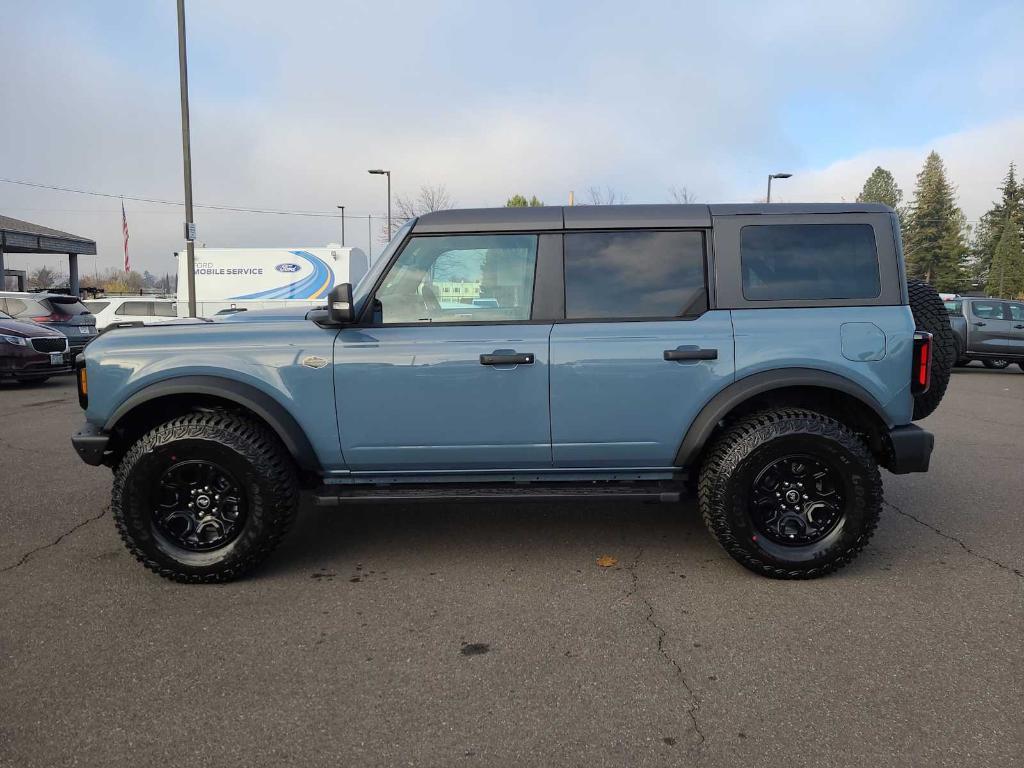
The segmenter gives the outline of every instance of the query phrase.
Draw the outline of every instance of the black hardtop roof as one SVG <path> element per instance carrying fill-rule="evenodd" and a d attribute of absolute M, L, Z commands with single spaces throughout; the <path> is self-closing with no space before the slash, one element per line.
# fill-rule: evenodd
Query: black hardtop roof
<path fill-rule="evenodd" d="M 546 207 L 454 209 L 431 212 L 418 217 L 413 229 L 413 233 L 481 232 L 533 230 L 651 228 L 710 227 L 714 216 L 747 215 L 773 215 L 857 213 L 891 213 L 892 209 L 882 204 L 872 203 L 741 203 L 737 204 L 694 204 L 552 206 Z"/>

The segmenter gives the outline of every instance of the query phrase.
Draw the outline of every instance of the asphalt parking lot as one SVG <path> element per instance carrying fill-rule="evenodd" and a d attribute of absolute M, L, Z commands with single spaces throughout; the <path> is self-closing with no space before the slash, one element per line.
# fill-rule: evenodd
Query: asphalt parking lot
<path fill-rule="evenodd" d="M 67 440 L 80 415 L 70 377 L 30 388 L 0 384 L 0 766 L 508 765 L 1019 766 L 1023 751 L 1024 635 L 1024 374 L 1015 366 L 1000 372 L 974 367 L 956 372 L 944 405 L 923 424 L 938 435 L 930 474 L 886 478 L 887 508 L 872 545 L 853 565 L 822 581 L 789 583 L 760 579 L 737 566 L 705 533 L 692 504 L 363 507 L 336 512 L 305 508 L 289 539 L 268 565 L 246 581 L 220 586 L 181 586 L 162 580 L 135 563 L 121 546 L 108 512 L 110 472 L 80 463 Z M 594 561 L 607 554 L 619 565 L 602 570 Z"/>

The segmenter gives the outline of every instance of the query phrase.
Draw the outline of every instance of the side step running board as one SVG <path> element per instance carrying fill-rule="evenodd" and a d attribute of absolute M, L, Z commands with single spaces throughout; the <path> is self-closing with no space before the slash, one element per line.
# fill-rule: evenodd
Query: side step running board
<path fill-rule="evenodd" d="M 678 487 L 667 484 L 608 485 L 547 485 L 538 487 L 531 485 L 507 485 L 493 486 L 471 485 L 449 486 L 408 486 L 398 485 L 319 488 L 313 497 L 315 506 L 329 507 L 355 503 L 388 503 L 442 501 L 508 501 L 597 500 L 620 499 L 654 501 L 672 503 L 680 501 L 682 494 Z"/>

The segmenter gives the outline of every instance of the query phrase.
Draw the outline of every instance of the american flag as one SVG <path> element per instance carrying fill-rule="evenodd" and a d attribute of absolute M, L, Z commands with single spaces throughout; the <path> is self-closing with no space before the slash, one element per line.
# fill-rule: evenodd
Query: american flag
<path fill-rule="evenodd" d="M 122 200 L 122 226 L 123 236 L 124 258 L 124 270 L 126 273 L 131 271 L 130 264 L 128 247 L 129 237 L 129 231 L 124 206 Z"/>

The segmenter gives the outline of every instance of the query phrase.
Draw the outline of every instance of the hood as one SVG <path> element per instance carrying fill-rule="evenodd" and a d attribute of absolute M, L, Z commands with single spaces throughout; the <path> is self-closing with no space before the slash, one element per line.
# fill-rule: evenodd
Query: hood
<path fill-rule="evenodd" d="M 24 338 L 57 337 L 63 337 L 64 334 L 40 324 L 34 322 L 10 319 L 0 317 L 0 334 L 16 336 Z"/>
<path fill-rule="evenodd" d="M 277 322 L 292 322 L 304 320 L 306 316 L 313 307 L 306 305 L 305 306 L 285 307 L 260 310 L 249 310 L 237 312 L 231 314 L 213 317 L 214 322 L 223 323 L 254 323 Z"/>

